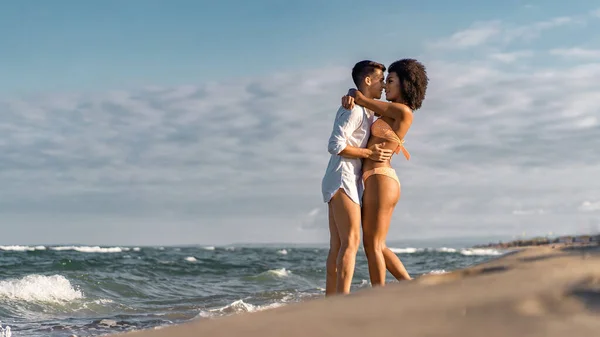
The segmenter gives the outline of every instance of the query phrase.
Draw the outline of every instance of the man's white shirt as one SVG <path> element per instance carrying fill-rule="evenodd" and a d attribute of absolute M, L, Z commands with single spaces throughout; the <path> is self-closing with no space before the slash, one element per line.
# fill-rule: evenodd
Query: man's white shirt
<path fill-rule="evenodd" d="M 364 187 L 362 181 L 362 159 L 358 158 L 348 158 L 342 157 L 339 153 L 349 145 L 356 147 L 365 148 L 367 144 L 370 134 L 370 129 L 375 117 L 373 112 L 356 104 L 352 110 L 348 110 L 341 107 L 337 111 L 331 135 L 328 144 L 328 151 L 331 155 L 325 174 L 322 180 L 322 191 L 324 202 L 328 203 L 335 193 L 341 188 L 345 191 L 348 196 L 356 203 L 360 205 Z"/>

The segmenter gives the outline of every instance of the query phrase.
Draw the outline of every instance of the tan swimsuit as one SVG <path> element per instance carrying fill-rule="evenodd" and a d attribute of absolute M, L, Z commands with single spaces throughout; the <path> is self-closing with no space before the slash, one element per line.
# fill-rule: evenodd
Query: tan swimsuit
<path fill-rule="evenodd" d="M 404 146 L 404 140 L 399 138 L 399 137 L 385 121 L 378 119 L 372 124 L 371 129 L 371 133 L 373 136 L 385 139 L 389 141 L 398 143 L 397 147 L 394 151 L 394 153 L 399 154 L 401 150 L 407 160 L 411 159 L 410 158 L 410 154 Z M 377 167 L 370 170 L 364 172 L 362 177 L 364 182 L 371 176 L 377 174 L 384 175 L 389 177 L 397 181 L 400 186 L 400 182 L 395 171 L 392 167 Z"/>

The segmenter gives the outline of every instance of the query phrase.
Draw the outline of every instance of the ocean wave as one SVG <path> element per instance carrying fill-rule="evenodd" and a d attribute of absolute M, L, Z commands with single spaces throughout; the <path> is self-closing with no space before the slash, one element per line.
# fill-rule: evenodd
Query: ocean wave
<path fill-rule="evenodd" d="M 0 246 L 0 250 L 7 251 L 21 252 L 30 251 L 39 251 L 46 250 L 46 246 L 26 246 L 16 245 L 12 245 L 10 246 Z"/>
<path fill-rule="evenodd" d="M 281 269 L 276 269 L 268 270 L 257 275 L 246 277 L 245 278 L 246 280 L 261 281 L 267 281 L 281 279 L 289 277 L 292 275 L 291 271 L 290 271 L 285 268 L 279 268 Z"/>
<path fill-rule="evenodd" d="M 242 313 L 256 312 L 275 308 L 280 307 L 285 305 L 287 303 L 281 302 L 277 302 L 269 304 L 263 305 L 255 305 L 247 303 L 242 300 L 237 300 L 225 306 L 218 308 L 205 311 L 201 311 L 198 316 L 205 318 L 209 318 L 217 316 L 229 315 L 233 314 Z"/>
<path fill-rule="evenodd" d="M 10 326 L 6 325 L 8 326 L 3 327 L 0 321 L 0 337 L 11 337 L 12 335 Z"/>
<path fill-rule="evenodd" d="M 288 253 L 289 252 L 285 249 L 283 249 L 276 252 L 280 255 L 287 255 Z"/>
<path fill-rule="evenodd" d="M 472 255 L 483 256 L 496 256 L 505 254 L 506 252 L 494 249 L 462 249 L 460 253 L 463 255 L 467 255 L 468 256 Z"/>
<path fill-rule="evenodd" d="M 191 256 L 187 257 L 184 259 L 188 262 L 195 262 L 198 260 L 195 257 Z"/>
<path fill-rule="evenodd" d="M 120 247 L 111 247 L 89 246 L 57 246 L 55 247 L 50 247 L 51 250 L 58 251 L 75 251 L 85 253 L 120 253 L 126 251 L 130 251 L 130 248 Z"/>
<path fill-rule="evenodd" d="M 438 248 L 415 248 L 411 247 L 403 248 L 394 248 L 390 247 L 389 249 L 393 252 L 397 254 L 409 254 L 420 253 L 435 252 L 440 253 L 459 254 L 467 256 L 497 256 L 502 255 L 506 253 L 506 251 L 499 250 L 493 249 L 486 249 L 466 248 L 460 249 L 444 247 Z"/>
<path fill-rule="evenodd" d="M 410 248 L 390 248 L 392 247 L 388 248 L 393 252 L 397 254 L 410 254 L 418 252 L 425 251 L 422 249 L 414 248 L 408 247 Z"/>
<path fill-rule="evenodd" d="M 267 271 L 268 274 L 274 275 L 278 277 L 287 277 L 291 275 L 291 271 L 288 270 L 284 268 L 280 268 L 282 269 L 276 269 Z"/>
<path fill-rule="evenodd" d="M 443 247 L 435 250 L 439 252 L 450 253 L 456 253 L 457 251 L 457 249 L 453 248 Z"/>
<path fill-rule="evenodd" d="M 0 281 L 0 298 L 12 300 L 19 300 L 29 302 L 51 302 L 58 303 L 71 301 L 85 297 L 80 290 L 74 288 L 68 279 L 61 275 L 55 275 L 49 276 L 33 274 L 19 279 L 12 279 Z"/>

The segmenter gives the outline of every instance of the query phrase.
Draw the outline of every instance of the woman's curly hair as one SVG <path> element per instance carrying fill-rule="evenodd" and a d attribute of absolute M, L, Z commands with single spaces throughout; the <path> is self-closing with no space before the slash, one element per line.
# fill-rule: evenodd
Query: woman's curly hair
<path fill-rule="evenodd" d="M 396 73 L 400 82 L 400 88 L 402 96 L 406 103 L 411 109 L 416 110 L 420 108 L 425 98 L 428 81 L 427 73 L 424 65 L 414 59 L 402 59 L 391 64 L 388 71 L 390 73 Z"/>

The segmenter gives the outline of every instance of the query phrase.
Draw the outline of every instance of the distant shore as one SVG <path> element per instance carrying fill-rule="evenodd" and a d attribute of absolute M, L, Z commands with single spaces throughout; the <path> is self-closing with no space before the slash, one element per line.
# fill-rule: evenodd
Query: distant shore
<path fill-rule="evenodd" d="M 521 247 L 541 246 L 562 245 L 572 246 L 585 245 L 600 245 L 600 234 L 596 235 L 584 235 L 551 237 L 536 237 L 528 239 L 522 239 L 505 242 L 499 241 L 501 242 L 476 245 L 472 248 L 483 248 L 506 249 Z"/>

